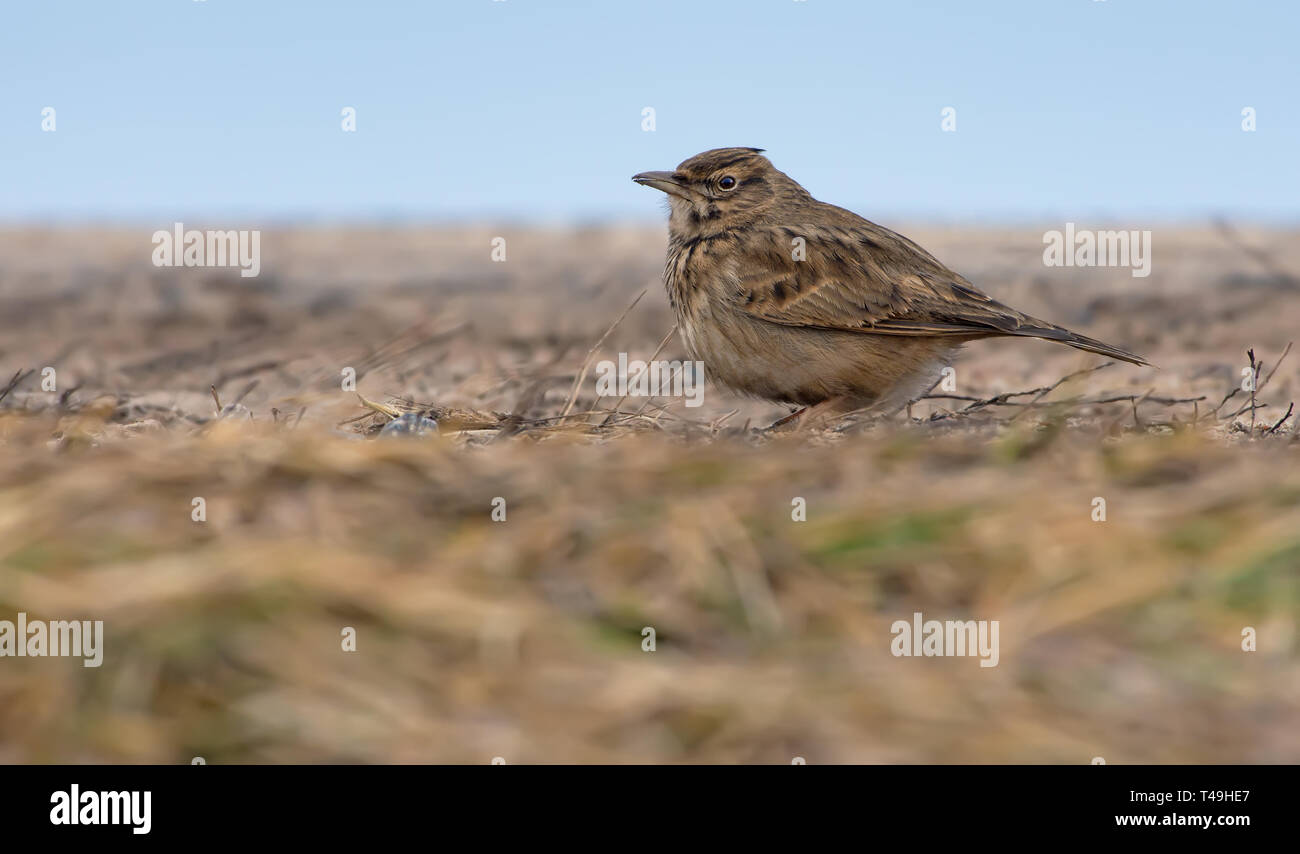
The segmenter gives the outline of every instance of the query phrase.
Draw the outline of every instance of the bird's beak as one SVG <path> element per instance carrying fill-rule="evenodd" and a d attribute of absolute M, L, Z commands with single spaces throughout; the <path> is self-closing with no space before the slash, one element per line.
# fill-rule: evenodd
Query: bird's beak
<path fill-rule="evenodd" d="M 632 177 L 633 182 L 660 190 L 668 194 L 682 198 L 688 198 L 688 191 L 684 184 L 677 179 L 672 172 L 664 171 L 650 171 L 637 174 Z"/>

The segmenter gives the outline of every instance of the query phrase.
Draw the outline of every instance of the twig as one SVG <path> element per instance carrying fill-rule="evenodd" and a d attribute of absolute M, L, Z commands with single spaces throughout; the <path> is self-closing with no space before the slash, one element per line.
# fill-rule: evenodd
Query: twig
<path fill-rule="evenodd" d="M 1149 393 L 1144 395 L 1126 395 L 1090 400 L 1083 400 L 1077 401 L 1082 405 L 1106 404 L 1110 403 L 1131 401 L 1146 402 L 1164 405 L 1171 405 L 1187 403 L 1195 404 L 1206 399 L 1204 395 L 1194 398 L 1168 398 L 1151 396 Z"/>
<path fill-rule="evenodd" d="M 1131 401 L 1132 411 L 1136 429 L 1140 431 L 1144 429 L 1138 414 L 1138 408 L 1139 404 L 1147 400 L 1155 389 L 1151 389 L 1140 397 L 1136 397 Z"/>
<path fill-rule="evenodd" d="M 399 418 L 403 414 L 402 411 L 390 405 L 378 403 L 367 399 L 358 392 L 354 392 L 363 406 L 373 411 L 386 415 L 391 419 Z"/>
<path fill-rule="evenodd" d="M 567 415 L 571 410 L 577 398 L 582 383 L 585 379 L 590 363 L 594 355 L 607 338 L 644 296 L 648 291 L 647 287 L 638 295 L 619 317 L 604 333 L 591 348 L 585 358 L 578 375 L 575 380 L 571 393 L 561 415 Z"/>
<path fill-rule="evenodd" d="M 1272 426 L 1264 431 L 1264 435 L 1268 435 L 1277 431 L 1291 416 L 1294 410 L 1294 402 L 1291 402 L 1286 413 Z"/>
<path fill-rule="evenodd" d="M 1135 406 L 1142 403 L 1149 403 L 1161 405 L 1196 404 L 1200 401 L 1205 400 L 1204 396 L 1192 398 L 1169 398 L 1152 396 L 1149 392 L 1142 395 L 1120 395 L 1091 399 L 1081 396 L 1077 396 L 1060 400 L 1044 402 L 1031 401 L 1023 403 L 1011 401 L 1005 398 L 1038 393 L 1041 388 L 1029 391 L 1008 393 L 991 398 L 978 400 L 977 403 L 956 412 L 950 411 L 932 414 L 926 423 L 944 420 L 963 415 L 970 411 L 990 406 L 1020 407 L 1021 411 L 1008 421 L 1018 417 L 1026 410 L 1046 406 L 1087 406 L 1129 402 Z M 951 395 L 937 395 L 932 398 L 970 399 Z"/>
<path fill-rule="evenodd" d="M 21 382 L 33 373 L 35 369 L 29 370 L 25 375 L 21 368 L 19 369 L 4 388 L 0 390 L 0 402 Z"/>
<path fill-rule="evenodd" d="M 908 401 L 906 405 L 907 417 L 910 422 L 913 418 L 912 413 L 912 407 L 914 403 L 924 399 L 939 398 L 945 398 L 950 396 L 942 395 L 932 395 L 933 390 L 941 383 L 944 378 L 942 373 L 926 390 L 923 394 L 916 397 Z M 974 400 L 977 398 L 953 398 L 956 399 L 963 399 Z"/>
<path fill-rule="evenodd" d="M 1259 383 L 1259 373 L 1262 366 L 1262 362 L 1257 362 L 1252 347 L 1247 350 L 1249 360 L 1252 374 L 1252 378 L 1250 391 L 1251 395 L 1251 419 L 1250 434 L 1254 436 L 1255 424 L 1256 396 Z"/>
<path fill-rule="evenodd" d="M 1231 391 L 1221 400 L 1220 404 L 1213 409 L 1210 414 L 1217 417 L 1219 412 L 1227 402 L 1241 392 L 1241 388 L 1237 387 Z"/>
<path fill-rule="evenodd" d="M 663 338 L 651 357 L 646 363 L 644 368 L 633 379 L 638 379 L 647 371 L 671 338 L 677 331 L 679 325 L 675 324 Z M 615 405 L 611 414 L 602 422 L 602 426 L 606 426 L 613 417 L 619 410 L 630 394 L 630 390 L 633 380 L 629 380 L 628 385 L 629 391 L 623 395 Z"/>
<path fill-rule="evenodd" d="M 1289 353 L 1292 347 L 1293 342 L 1289 342 L 1284 351 L 1273 368 L 1259 385 L 1260 391 L 1266 386 Z"/>
<path fill-rule="evenodd" d="M 261 381 L 257 379 L 254 379 L 238 394 L 234 401 L 236 405 L 240 404 L 256 387 Z"/>
<path fill-rule="evenodd" d="M 66 409 L 68 406 L 68 402 L 73 394 L 82 388 L 82 383 L 78 382 L 77 384 L 64 390 L 60 395 L 59 404 L 60 409 Z"/>
<path fill-rule="evenodd" d="M 715 418 L 710 424 L 710 431 L 715 434 L 725 422 L 740 411 L 739 408 L 735 408 L 724 414 Z"/>
<path fill-rule="evenodd" d="M 1116 362 L 1110 361 L 1096 366 L 1071 373 L 1064 376 L 1048 387 L 1040 392 L 1029 405 L 1032 406 L 1052 391 L 1064 383 L 1077 377 L 1092 373 L 1113 366 Z M 1018 413 L 1009 420 L 1014 421 L 1022 413 Z"/>
<path fill-rule="evenodd" d="M 913 399 L 912 403 L 927 400 L 933 400 L 944 399 L 966 401 L 979 401 L 983 399 L 973 396 L 942 394 L 930 394 L 928 393 L 920 397 Z"/>
<path fill-rule="evenodd" d="M 1256 404 L 1246 404 L 1238 410 L 1224 417 L 1224 420 L 1230 420 L 1250 410 L 1253 419 L 1254 411 L 1264 408 L 1267 408 L 1268 404 L 1264 403 L 1260 403 Z"/>

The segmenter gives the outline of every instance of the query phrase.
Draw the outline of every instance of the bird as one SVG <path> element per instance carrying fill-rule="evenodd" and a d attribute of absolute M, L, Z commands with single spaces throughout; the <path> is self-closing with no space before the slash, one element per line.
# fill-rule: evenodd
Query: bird
<path fill-rule="evenodd" d="M 708 150 L 682 161 L 673 171 L 639 172 L 632 181 L 667 193 L 669 240 L 663 280 L 684 347 L 712 379 L 744 395 L 804 408 L 776 423 L 806 414 L 899 409 L 930 388 L 966 341 L 1003 336 L 1039 338 L 1142 366 L 1151 364 L 1144 357 L 1017 311 L 989 296 L 910 239 L 837 206 L 818 201 L 796 181 L 775 168 L 760 148 L 733 147 Z"/>

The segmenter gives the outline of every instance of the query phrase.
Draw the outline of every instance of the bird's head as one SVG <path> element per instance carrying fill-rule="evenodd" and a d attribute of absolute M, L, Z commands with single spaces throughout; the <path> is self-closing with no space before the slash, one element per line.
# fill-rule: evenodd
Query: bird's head
<path fill-rule="evenodd" d="M 775 204 L 782 191 L 804 192 L 793 181 L 773 167 L 757 148 L 721 148 L 707 151 L 685 160 L 673 171 L 646 172 L 633 176 L 632 181 L 666 192 L 670 205 L 670 234 L 684 238 L 705 236 L 752 223 L 764 215 Z"/>

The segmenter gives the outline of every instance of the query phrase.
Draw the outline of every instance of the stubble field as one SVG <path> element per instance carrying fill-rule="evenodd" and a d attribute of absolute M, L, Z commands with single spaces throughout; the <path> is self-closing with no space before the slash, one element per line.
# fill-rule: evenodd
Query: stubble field
<path fill-rule="evenodd" d="M 648 360 L 673 325 L 660 282 L 663 227 L 552 229 L 483 228 L 264 229 L 261 273 L 152 267 L 148 228 L 0 230 L 0 618 L 103 620 L 104 664 L 86 669 L 78 659 L 0 657 L 0 762 L 455 762 L 460 763 L 811 762 L 1300 762 L 1300 443 L 1287 406 L 1300 396 L 1300 353 L 1283 358 L 1300 314 L 1300 243 L 1295 232 L 1214 226 L 1154 229 L 1154 272 L 1042 266 L 1042 228 L 901 228 L 1000 301 L 1149 357 L 1159 369 L 1132 367 L 1035 340 L 972 343 L 955 366 L 955 387 L 888 420 L 856 415 L 813 430 L 773 433 L 762 428 L 789 411 L 708 386 L 698 409 L 671 398 L 597 398 L 591 365 L 622 352 Z M 999 620 L 999 659 L 893 656 L 891 625 L 920 611 L 927 620 Z M 394 412 L 435 415 L 441 436 L 377 436 Z M 1250 348 L 1262 364 L 1255 398 L 1240 389 Z M 494 236 L 506 237 L 506 261 L 490 260 Z M 686 358 L 674 336 L 659 357 Z"/>

